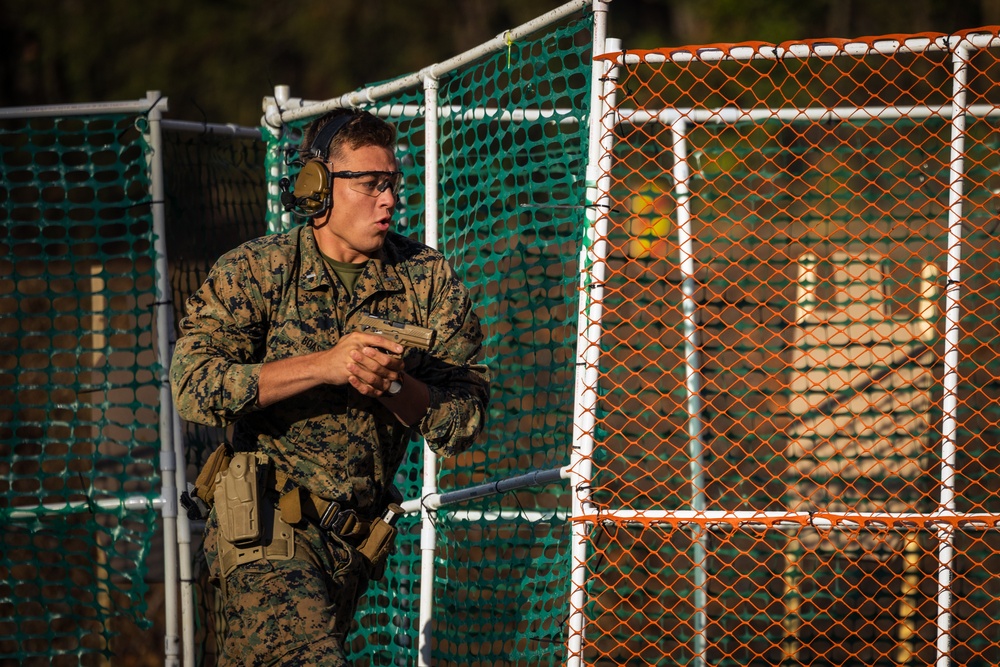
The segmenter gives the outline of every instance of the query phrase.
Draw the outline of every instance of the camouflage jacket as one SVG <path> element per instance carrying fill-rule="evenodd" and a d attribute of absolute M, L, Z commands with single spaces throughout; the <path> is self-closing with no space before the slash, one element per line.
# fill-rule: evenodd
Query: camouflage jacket
<path fill-rule="evenodd" d="M 301 225 L 289 232 L 251 240 L 220 258 L 201 287 L 188 301 L 170 371 L 173 398 L 180 416 L 189 421 L 216 426 L 233 425 L 233 447 L 238 451 L 256 450 L 268 454 L 278 468 L 316 495 L 364 510 L 373 508 L 396 473 L 410 441 L 419 433 L 439 455 L 452 455 L 469 447 L 484 426 L 489 389 L 489 371 L 479 363 L 483 333 L 466 289 L 439 251 L 390 232 L 379 257 L 370 260 L 349 296 L 320 255 L 311 228 Z M 407 372 L 430 386 L 430 409 L 415 427 L 405 427 L 376 399 L 365 397 L 350 386 L 323 385 L 262 409 L 256 405 L 257 383 L 262 363 L 330 348 L 341 336 L 355 330 L 359 315 L 366 312 L 392 320 L 416 324 L 437 331 L 431 351 L 408 349 L 403 353 Z"/>

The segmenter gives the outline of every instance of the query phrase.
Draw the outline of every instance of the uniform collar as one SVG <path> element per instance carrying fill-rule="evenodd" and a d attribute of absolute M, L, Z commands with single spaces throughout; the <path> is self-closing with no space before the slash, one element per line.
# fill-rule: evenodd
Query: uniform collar
<path fill-rule="evenodd" d="M 375 293 L 385 291 L 392 292 L 402 290 L 403 284 L 398 275 L 396 264 L 400 254 L 397 250 L 394 232 L 387 236 L 385 243 L 377 256 L 369 260 L 355 287 L 354 300 L 362 300 Z M 292 230 L 291 234 L 297 234 L 301 260 L 300 285 L 301 289 L 310 290 L 332 285 L 322 254 L 319 251 L 312 227 L 305 223 Z"/>

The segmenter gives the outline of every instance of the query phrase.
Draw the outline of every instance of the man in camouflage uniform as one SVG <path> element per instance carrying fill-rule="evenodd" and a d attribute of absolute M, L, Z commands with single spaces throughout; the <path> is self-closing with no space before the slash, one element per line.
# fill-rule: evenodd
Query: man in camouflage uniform
<path fill-rule="evenodd" d="M 345 665 L 345 639 L 359 598 L 368 585 L 372 565 L 357 550 L 366 525 L 385 510 L 385 497 L 410 441 L 420 434 L 440 456 L 454 455 L 470 446 L 484 426 L 490 376 L 480 363 L 482 331 L 466 290 L 440 252 L 390 231 L 397 180 L 393 127 L 365 112 L 339 110 L 315 121 L 301 144 L 310 148 L 322 126 L 339 118 L 342 125 L 321 155 L 329 170 L 332 205 L 301 227 L 248 242 L 221 257 L 200 289 L 189 299 L 170 373 L 175 405 L 185 420 L 216 426 L 232 425 L 232 450 L 266 455 L 271 488 L 265 488 L 261 520 L 268 528 L 267 507 L 281 507 L 287 494 L 301 490 L 305 506 L 340 507 L 335 517 L 357 518 L 358 534 L 346 534 L 344 522 L 320 521 L 311 513 L 285 518 L 294 528 L 294 547 L 285 552 L 267 545 L 281 530 L 264 536 L 256 552 L 241 551 L 240 564 L 221 571 L 218 502 L 206 521 L 205 547 L 212 575 L 219 579 L 229 628 L 221 664 Z M 356 326 L 362 313 L 428 328 L 437 333 L 430 351 L 409 348 Z M 278 518 L 285 510 L 270 510 Z"/>

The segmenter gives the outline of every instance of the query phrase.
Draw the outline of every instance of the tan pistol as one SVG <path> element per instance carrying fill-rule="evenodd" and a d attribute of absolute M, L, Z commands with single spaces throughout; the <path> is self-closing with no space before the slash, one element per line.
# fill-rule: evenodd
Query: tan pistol
<path fill-rule="evenodd" d="M 429 350 L 433 343 L 436 332 L 432 329 L 426 328 L 411 324 L 398 322 L 377 317 L 367 313 L 361 315 L 359 327 L 361 331 L 378 334 L 390 339 L 404 346 L 416 348 L 423 350 Z"/>

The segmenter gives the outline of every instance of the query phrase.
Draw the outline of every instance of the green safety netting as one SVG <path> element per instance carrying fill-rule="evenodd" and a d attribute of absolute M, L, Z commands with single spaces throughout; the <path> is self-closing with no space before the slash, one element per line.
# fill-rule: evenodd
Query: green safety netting
<path fill-rule="evenodd" d="M 486 333 L 486 355 L 494 375 L 488 432 L 472 451 L 441 463 L 440 488 L 445 492 L 528 472 L 564 466 L 569 463 L 578 300 L 577 263 L 586 227 L 585 190 L 593 17 L 586 14 L 509 45 L 507 49 L 450 71 L 438 80 L 439 246 L 470 288 Z M 437 511 L 438 547 L 433 626 L 435 665 L 561 664 L 565 658 L 565 626 L 569 587 L 569 489 L 561 484 L 467 502 Z M 397 549 L 385 580 L 376 584 L 362 603 L 361 629 L 352 645 L 354 657 L 373 665 L 415 664 L 420 561 L 418 516 L 404 517 Z M 396 125 L 399 134 L 398 155 L 404 176 L 396 227 L 403 233 L 424 238 L 424 92 L 417 88 L 378 99 L 370 107 Z M 268 146 L 268 174 L 285 174 L 282 149 L 297 143 L 308 120 L 289 123 Z M 415 444 L 396 481 L 407 499 L 421 496 L 422 452 Z M 269 189 L 269 230 L 284 230 L 290 222 L 281 218 L 275 180 Z"/>
<path fill-rule="evenodd" d="M 203 130 L 177 129 L 167 121 L 163 125 L 162 137 L 166 227 L 165 242 L 168 260 L 174 319 L 174 336 L 178 333 L 177 326 L 184 315 L 186 299 L 200 287 L 217 259 L 242 243 L 265 234 L 266 202 L 264 160 L 265 145 L 258 133 L 226 131 L 215 126 L 206 126 Z M 183 422 L 188 481 L 192 481 L 207 457 L 225 437 L 224 429 Z"/>
<path fill-rule="evenodd" d="M 5 664 L 38 665 L 98 664 L 109 656 L 118 616 L 144 624 L 147 561 L 156 514 L 151 508 L 158 486 L 160 368 L 155 354 L 154 304 L 155 298 L 154 241 L 143 115 L 99 114 L 90 116 L 0 120 L 0 422 L 0 660 Z M 144 510 L 125 509 L 126 498 Z"/>
<path fill-rule="evenodd" d="M 142 498 L 149 508 L 158 488 L 159 364 L 155 354 L 155 271 L 144 119 L 131 115 L 8 120 L 0 126 L 2 246 L 5 252 L 0 264 L 0 390 L 3 394 L 0 434 L 0 475 L 3 548 L 0 554 L 0 659 L 13 664 L 96 664 L 113 654 L 114 618 L 123 614 L 143 626 L 150 545 L 157 513 L 123 509 L 124 498 Z M 474 450 L 443 464 L 442 491 L 565 464 L 569 461 L 577 301 L 576 266 L 586 220 L 584 201 L 592 18 L 583 15 L 442 76 L 439 93 L 440 245 L 472 289 L 487 336 L 487 357 L 495 373 L 489 432 Z M 568 490 L 556 485 L 451 506 L 436 513 L 439 542 L 436 577 L 435 650 L 441 664 L 557 664 L 562 661 L 568 580 Z M 303 120 L 267 146 L 259 139 L 163 129 L 166 240 L 174 324 L 183 316 L 182 305 L 220 254 L 254 236 L 286 226 L 273 210 L 279 149 L 295 142 Z M 405 517 L 392 567 L 365 599 L 352 652 L 372 664 L 413 664 L 416 656 L 420 550 L 418 518 Z M 423 236 L 423 91 L 412 89 L 376 103 L 400 129 L 399 158 L 406 179 L 396 228 L 417 237 Z M 225 434 L 183 423 L 188 478 Z M 420 496 L 422 451 L 414 446 L 397 479 L 407 498 Z M 199 592 L 199 637 L 211 643 L 204 625 L 212 611 Z"/>

